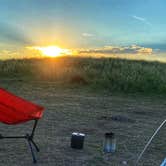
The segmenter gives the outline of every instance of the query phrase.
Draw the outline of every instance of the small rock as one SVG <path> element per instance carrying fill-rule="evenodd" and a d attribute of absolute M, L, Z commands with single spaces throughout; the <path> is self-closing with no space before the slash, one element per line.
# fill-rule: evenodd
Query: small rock
<path fill-rule="evenodd" d="M 124 165 L 127 165 L 127 161 L 122 161 L 123 166 Z"/>

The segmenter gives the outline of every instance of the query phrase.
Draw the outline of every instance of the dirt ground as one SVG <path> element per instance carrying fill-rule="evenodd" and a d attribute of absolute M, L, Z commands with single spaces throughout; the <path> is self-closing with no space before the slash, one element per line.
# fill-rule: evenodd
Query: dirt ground
<path fill-rule="evenodd" d="M 40 148 L 40 151 L 37 155 L 38 161 L 37 165 L 42 166 L 119 166 L 127 165 L 132 166 L 145 144 L 164 118 L 166 117 L 166 101 L 164 97 L 155 96 L 129 95 L 112 94 L 108 92 L 102 93 L 96 93 L 83 88 L 71 88 L 65 87 L 63 88 L 55 83 L 27 82 L 16 81 L 14 80 L 6 81 L 0 80 L 0 86 L 5 88 L 20 96 L 37 103 L 43 105 L 46 109 L 43 117 L 40 121 L 36 131 L 35 139 Z M 27 143 L 23 140 L 0 140 L 0 166 L 31 166 L 33 165 L 30 152 L 28 148 Z M 166 144 L 165 140 L 166 136 L 166 127 L 164 127 L 154 140 L 143 157 L 139 165 L 142 166 L 159 166 L 164 158 L 166 157 Z M 105 132 L 113 132 L 116 134 L 117 142 L 117 151 L 113 154 L 104 154 L 102 150 L 102 146 Z M 22 125 L 10 126 L 0 123 L 0 133 L 4 135 L 21 134 L 27 133 L 32 126 L 32 122 L 27 123 Z M 70 148 L 71 132 L 81 132 L 86 134 L 84 148 L 83 150 L 75 150 Z M 121 118 L 112 119 L 113 116 L 117 116 Z"/>

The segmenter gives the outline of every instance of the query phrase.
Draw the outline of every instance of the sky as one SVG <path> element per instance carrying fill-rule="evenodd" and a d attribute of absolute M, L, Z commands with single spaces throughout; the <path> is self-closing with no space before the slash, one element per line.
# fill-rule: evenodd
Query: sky
<path fill-rule="evenodd" d="M 159 52 L 165 53 L 166 49 L 166 11 L 166 0 L 0 0 L 0 55 L 11 56 L 16 54 L 25 52 L 24 48 L 31 46 L 40 46 L 57 45 L 64 48 L 73 49 L 81 49 L 80 53 L 104 53 L 108 54 L 115 53 L 144 53 Z"/>

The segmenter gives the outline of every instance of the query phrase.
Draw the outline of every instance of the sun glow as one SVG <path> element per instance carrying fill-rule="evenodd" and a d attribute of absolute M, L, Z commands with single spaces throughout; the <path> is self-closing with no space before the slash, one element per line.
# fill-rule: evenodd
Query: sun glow
<path fill-rule="evenodd" d="M 36 46 L 38 47 L 33 47 L 33 49 L 40 51 L 43 55 L 51 57 L 56 57 L 64 55 L 70 55 L 73 53 L 68 49 L 63 49 L 57 46 L 50 46 L 42 47 Z"/>

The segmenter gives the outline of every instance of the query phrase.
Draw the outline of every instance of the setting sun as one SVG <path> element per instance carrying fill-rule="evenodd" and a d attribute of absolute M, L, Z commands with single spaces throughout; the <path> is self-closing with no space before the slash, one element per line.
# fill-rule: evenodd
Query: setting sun
<path fill-rule="evenodd" d="M 33 49 L 38 50 L 44 55 L 47 56 L 51 57 L 55 57 L 63 55 L 70 55 L 71 53 L 71 51 L 67 49 L 63 49 L 59 47 L 55 46 L 48 46 L 44 47 L 33 47 Z"/>

